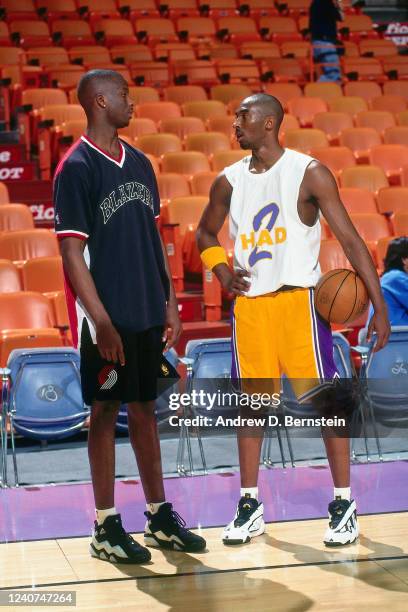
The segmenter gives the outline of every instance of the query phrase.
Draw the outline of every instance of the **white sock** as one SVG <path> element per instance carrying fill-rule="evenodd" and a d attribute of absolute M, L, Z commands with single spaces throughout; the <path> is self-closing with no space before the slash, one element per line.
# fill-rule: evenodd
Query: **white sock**
<path fill-rule="evenodd" d="M 334 499 L 335 499 L 339 497 L 346 500 L 350 501 L 351 499 L 351 488 L 349 487 L 340 488 L 334 487 Z"/>
<path fill-rule="evenodd" d="M 118 514 L 118 513 L 115 507 L 111 507 L 113 508 L 103 509 L 95 509 L 97 523 L 100 525 L 104 522 L 107 517 L 110 516 Z"/>
<path fill-rule="evenodd" d="M 241 487 L 240 492 L 241 497 L 245 497 L 243 496 L 248 495 L 252 498 L 258 500 L 258 487 Z"/>
<path fill-rule="evenodd" d="M 162 504 L 167 503 L 164 501 L 162 502 L 158 502 L 146 503 L 146 509 L 152 514 L 156 514 Z"/>

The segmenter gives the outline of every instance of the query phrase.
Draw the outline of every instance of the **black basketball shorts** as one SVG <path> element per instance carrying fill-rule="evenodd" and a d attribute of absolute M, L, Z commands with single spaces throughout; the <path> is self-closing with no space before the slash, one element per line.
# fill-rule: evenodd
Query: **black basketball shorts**
<path fill-rule="evenodd" d="M 96 345 L 92 341 L 87 320 L 84 319 L 81 332 L 81 342 L 80 349 L 81 363 L 80 368 L 82 392 L 84 403 L 91 406 L 93 401 L 119 401 L 123 403 L 152 401 L 158 397 L 157 389 L 159 370 L 162 357 L 162 344 L 163 327 L 153 327 L 141 332 L 121 334 L 125 357 L 125 366 L 110 362 L 102 358 Z"/>

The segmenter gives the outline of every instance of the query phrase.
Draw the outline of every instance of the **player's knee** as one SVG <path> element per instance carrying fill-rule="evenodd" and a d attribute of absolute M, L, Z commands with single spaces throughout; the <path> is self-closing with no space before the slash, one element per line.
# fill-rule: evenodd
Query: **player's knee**
<path fill-rule="evenodd" d="M 358 407 L 358 397 L 353 381 L 344 379 L 336 382 L 329 387 L 324 388 L 313 398 L 312 403 L 314 409 L 321 417 L 344 419 L 348 422 Z"/>
<path fill-rule="evenodd" d="M 135 424 L 156 421 L 155 412 L 155 401 L 150 401 L 148 402 L 138 402 L 128 404 L 128 420 Z"/>
<path fill-rule="evenodd" d="M 91 422 L 104 421 L 108 421 L 116 419 L 120 406 L 120 402 L 115 400 L 108 400 L 101 402 L 96 402 L 92 405 L 91 416 Z"/>

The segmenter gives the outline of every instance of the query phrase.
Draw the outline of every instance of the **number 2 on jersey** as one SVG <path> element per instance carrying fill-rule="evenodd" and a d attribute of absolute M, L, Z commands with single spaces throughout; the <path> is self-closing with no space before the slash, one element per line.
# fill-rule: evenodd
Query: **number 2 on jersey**
<path fill-rule="evenodd" d="M 263 220 L 269 216 L 269 219 L 266 228 L 267 232 L 271 232 L 277 220 L 279 213 L 279 206 L 275 203 L 270 203 L 260 210 L 253 218 L 253 228 L 255 232 L 259 231 Z M 268 251 L 259 251 L 257 244 L 249 255 L 248 263 L 252 267 L 259 261 L 263 259 L 272 259 L 272 254 Z"/>

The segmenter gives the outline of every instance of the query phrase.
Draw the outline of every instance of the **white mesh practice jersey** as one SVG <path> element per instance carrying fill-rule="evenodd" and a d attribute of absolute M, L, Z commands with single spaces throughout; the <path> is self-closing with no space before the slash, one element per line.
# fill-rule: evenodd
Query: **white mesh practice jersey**
<path fill-rule="evenodd" d="M 251 155 L 224 169 L 224 174 L 233 188 L 230 209 L 230 234 L 234 241 L 234 268 L 249 271 L 251 287 L 245 295 L 256 296 L 275 291 L 284 285 L 311 287 L 315 286 L 320 276 L 319 255 L 321 230 L 319 218 L 313 226 L 307 226 L 301 221 L 298 211 L 298 197 L 301 184 L 306 170 L 313 158 L 286 148 L 280 159 L 266 172 L 259 174 L 252 173 L 249 169 Z"/>

